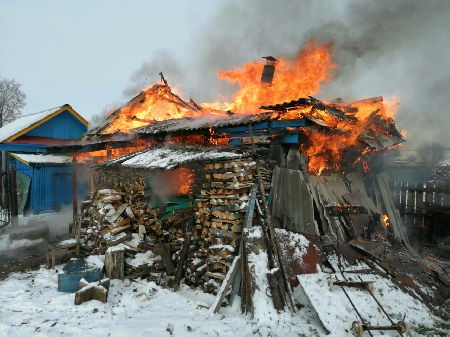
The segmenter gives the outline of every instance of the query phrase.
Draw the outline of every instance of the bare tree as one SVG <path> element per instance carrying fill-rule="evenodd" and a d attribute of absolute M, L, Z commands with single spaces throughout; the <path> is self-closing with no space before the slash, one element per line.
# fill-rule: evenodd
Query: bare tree
<path fill-rule="evenodd" d="M 26 96 L 20 89 L 21 85 L 14 79 L 7 79 L 0 76 L 0 127 L 15 120 L 16 119 L 21 116 L 21 111 L 26 104 L 25 100 Z"/>
<path fill-rule="evenodd" d="M 420 147 L 417 152 L 417 157 L 418 161 L 424 165 L 431 166 L 435 166 L 446 158 L 445 149 L 440 143 L 435 142 L 431 143 L 427 143 Z"/>
<path fill-rule="evenodd" d="M 104 107 L 100 113 L 92 115 L 89 121 L 89 128 L 92 129 L 97 127 L 107 118 L 116 110 L 120 107 L 120 103 L 114 103 L 112 104 Z"/>

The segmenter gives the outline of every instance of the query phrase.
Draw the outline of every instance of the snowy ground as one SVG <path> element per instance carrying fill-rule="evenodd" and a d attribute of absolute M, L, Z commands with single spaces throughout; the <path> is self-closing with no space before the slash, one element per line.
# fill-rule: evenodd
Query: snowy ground
<path fill-rule="evenodd" d="M 63 266 L 60 266 L 55 270 L 41 269 L 37 271 L 11 274 L 6 280 L 0 281 L 0 336 L 23 336 L 29 334 L 40 336 L 51 336 L 63 334 L 69 336 L 210 336 L 313 336 L 317 333 L 322 336 L 326 333 L 311 305 L 307 305 L 294 315 L 285 313 L 268 317 L 263 320 L 253 320 L 247 315 L 240 315 L 239 300 L 231 308 L 222 308 L 219 314 L 209 317 L 208 307 L 214 302 L 214 296 L 183 286 L 180 292 L 176 293 L 158 286 L 153 282 L 138 280 L 134 282 L 113 280 L 107 304 L 92 300 L 78 306 L 74 306 L 74 294 L 57 292 L 57 276 Z M 329 329 L 332 325 L 330 336 L 350 336 L 349 327 L 356 316 L 348 303 L 343 299 L 341 291 L 335 287 L 330 293 L 326 280 L 327 274 L 326 273 L 301 276 L 300 280 L 311 297 L 313 305 L 322 304 L 324 309 L 319 313 L 326 322 Z M 406 320 L 412 324 L 414 337 L 419 335 L 416 329 L 419 323 L 429 327 L 439 322 L 425 307 L 401 292 L 387 280 L 375 283 L 375 293 L 388 311 L 392 313 L 395 322 L 406 312 Z M 366 315 L 369 311 L 367 319 L 384 323 L 382 314 L 375 309 L 374 302 L 367 306 L 368 296 L 351 289 L 350 296 Z M 307 302 L 302 291 L 298 287 L 295 296 L 299 301 Z M 398 336 L 392 332 L 384 335 Z"/>
<path fill-rule="evenodd" d="M 128 281 L 112 280 L 108 302 L 90 301 L 78 306 L 74 306 L 74 294 L 57 292 L 57 279 L 64 265 L 59 265 L 56 270 L 49 270 L 42 266 L 37 270 L 13 273 L 0 282 L 0 336 L 23 336 L 29 334 L 40 336 L 54 336 L 63 334 L 67 336 L 231 336 L 325 336 L 330 331 L 329 336 L 351 336 L 350 328 L 353 321 L 358 318 L 341 289 L 336 286 L 330 291 L 327 280 L 330 274 L 322 273 L 298 276 L 302 286 L 295 288 L 294 297 L 300 309 L 294 314 L 284 312 L 278 315 L 273 308 L 269 308 L 270 298 L 264 296 L 265 291 L 260 291 L 257 299 L 259 304 L 257 319 L 241 314 L 239 300 L 234 302 L 233 307 L 221 308 L 219 314 L 211 316 L 208 309 L 214 301 L 214 296 L 184 286 L 176 293 L 145 280 Z M 433 316 L 425 306 L 402 292 L 391 281 L 372 275 L 362 275 L 364 280 L 374 281 L 375 295 L 396 323 L 406 314 L 406 320 L 411 327 L 413 336 L 421 336 L 428 327 L 442 336 L 450 335 L 450 330 L 443 330 L 443 321 Z M 364 318 L 373 324 L 390 324 L 385 316 L 378 310 L 374 301 L 367 292 L 352 288 L 347 291 Z M 67 221 L 57 214 L 38 216 L 48 222 L 52 236 L 67 233 Z M 8 250 L 30 250 L 30 242 L 12 242 L 6 235 L 0 238 L 0 255 L 0 263 Z M 398 336 L 398 332 L 373 332 L 374 336 Z M 96 261 L 101 257 L 89 257 Z M 40 246 L 45 242 L 34 242 Z"/>
<path fill-rule="evenodd" d="M 19 227 L 26 227 L 30 221 L 44 221 L 48 224 L 49 230 L 48 237 L 44 237 L 32 239 L 11 240 L 10 233 L 13 229 L 10 225 L 0 230 L 0 279 L 4 279 L 12 272 L 22 271 L 31 269 L 36 271 L 45 260 L 45 246 L 47 241 L 51 241 L 68 235 L 69 228 L 69 224 L 72 220 L 72 211 L 71 207 L 65 207 L 61 212 L 36 215 L 32 215 L 28 217 L 19 216 Z"/>
<path fill-rule="evenodd" d="M 74 294 L 57 292 L 57 272 L 62 269 L 60 265 L 56 271 L 45 269 L 12 275 L 7 279 L 0 282 L 0 314 L 2 318 L 0 324 L 0 336 L 22 336 L 29 334 L 40 336 L 50 336 L 63 334 L 67 336 L 150 336 L 233 336 L 297 336 L 302 335 L 311 336 L 317 328 L 322 336 L 323 331 L 310 309 L 306 309 L 300 314 L 293 317 L 286 315 L 262 322 L 254 322 L 247 316 L 238 314 L 239 300 L 230 308 L 223 308 L 219 314 L 209 317 L 208 308 L 214 301 L 214 296 L 206 294 L 199 290 L 195 291 L 185 286 L 177 293 L 161 288 L 154 283 L 142 280 L 133 282 L 113 280 L 107 304 L 96 301 L 90 301 L 78 306 L 74 306 Z"/>

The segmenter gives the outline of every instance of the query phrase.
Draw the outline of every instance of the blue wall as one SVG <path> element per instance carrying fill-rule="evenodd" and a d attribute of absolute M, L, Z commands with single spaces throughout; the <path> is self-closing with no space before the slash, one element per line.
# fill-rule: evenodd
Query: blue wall
<path fill-rule="evenodd" d="M 46 137 L 64 139 L 77 139 L 87 131 L 87 127 L 80 121 L 70 112 L 68 110 L 64 110 L 63 112 L 26 133 L 25 135 L 30 136 Z"/>
<path fill-rule="evenodd" d="M 25 210 L 29 210 L 36 214 L 48 211 L 53 211 L 57 206 L 68 205 L 72 203 L 72 165 L 50 166 L 29 166 L 17 160 L 15 160 L 16 171 L 28 175 L 31 179 L 31 183 L 30 190 L 28 195 L 29 201 L 27 202 Z"/>
<path fill-rule="evenodd" d="M 44 166 L 40 165 L 27 165 L 17 160 L 9 155 L 8 162 L 14 163 L 17 171 L 27 175 L 31 178 L 30 190 L 28 196 L 28 200 L 25 209 L 34 213 L 40 213 L 54 210 L 57 206 L 67 205 L 72 203 L 72 164 L 60 165 L 48 165 Z M 87 131 L 87 127 L 67 109 L 23 135 L 63 139 L 78 139 Z M 45 145 L 10 143 L 0 143 L 0 151 L 28 153 L 45 153 Z M 78 194 L 83 200 L 88 190 L 86 183 L 81 181 L 78 187 Z"/>

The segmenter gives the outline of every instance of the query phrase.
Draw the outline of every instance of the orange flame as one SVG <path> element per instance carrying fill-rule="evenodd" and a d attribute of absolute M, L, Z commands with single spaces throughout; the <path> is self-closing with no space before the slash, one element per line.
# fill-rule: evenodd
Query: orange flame
<path fill-rule="evenodd" d="M 333 51 L 331 42 L 319 44 L 315 38 L 304 45 L 296 57 L 291 60 L 280 58 L 276 63 L 276 70 L 271 84 L 261 83 L 261 78 L 264 62 L 246 62 L 242 67 L 218 72 L 218 78 L 236 84 L 238 89 L 229 102 L 223 100 L 199 105 L 192 101 L 186 102 L 176 95 L 168 85 L 156 84 L 146 89 L 129 104 L 118 112 L 118 117 L 111 122 L 105 133 L 112 133 L 117 131 L 128 132 L 132 129 L 162 120 L 207 115 L 224 115 L 228 109 L 237 114 L 252 114 L 260 112 L 259 108 L 264 105 L 272 105 L 314 95 L 318 92 L 322 84 L 331 82 L 333 75 L 333 69 L 338 65 L 332 61 Z M 300 107 L 284 113 L 274 113 L 272 118 L 287 119 L 310 117 L 325 123 L 324 131 L 301 129 L 308 135 L 307 140 L 301 149 L 309 157 L 309 171 L 321 175 L 324 169 L 341 170 L 344 155 L 348 149 L 357 148 L 361 155 L 354 163 L 358 162 L 367 151 L 375 149 L 364 148 L 359 140 L 361 136 L 367 137 L 367 129 L 388 134 L 384 125 L 390 126 L 399 101 L 398 97 L 394 96 L 386 100 L 381 97 L 346 103 L 323 102 L 329 106 L 343 110 L 349 120 L 345 121 L 325 111 L 310 107 Z M 205 143 L 205 138 L 189 136 L 170 139 L 171 143 L 185 143 L 192 144 Z M 209 142 L 225 144 L 226 139 L 217 139 Z M 330 126 L 335 132 L 331 133 L 325 126 Z M 374 120 L 382 120 L 383 125 L 377 124 Z M 364 169 L 368 168 L 367 163 L 363 163 Z"/>
<path fill-rule="evenodd" d="M 194 175 L 193 171 L 186 168 L 179 168 L 172 171 L 168 171 L 165 173 L 165 177 L 174 191 L 179 195 L 182 194 L 187 194 L 190 190 L 191 185 L 194 179 Z"/>
<path fill-rule="evenodd" d="M 332 69 L 338 65 L 331 61 L 332 53 L 331 42 L 320 45 L 313 39 L 303 47 L 297 57 L 292 60 L 281 58 L 276 65 L 276 70 L 272 85 L 261 84 L 261 74 L 264 66 L 264 62 L 256 62 L 246 63 L 243 67 L 231 70 L 218 72 L 219 79 L 238 84 L 239 88 L 230 102 L 224 102 L 205 103 L 199 106 L 193 101 L 186 103 L 180 97 L 173 93 L 171 88 L 167 85 L 156 84 L 147 88 L 131 102 L 128 106 L 121 108 L 117 118 L 112 121 L 105 132 L 106 134 L 118 131 L 127 132 L 131 129 L 150 124 L 155 121 L 193 116 L 210 115 L 223 115 L 224 111 L 231 110 L 235 113 L 259 113 L 259 107 L 263 105 L 272 104 L 296 99 L 317 93 L 321 84 L 330 82 L 333 74 Z"/>
<path fill-rule="evenodd" d="M 122 148 L 113 148 L 109 149 L 110 154 L 108 156 L 108 150 L 102 150 L 75 154 L 75 158 L 76 162 L 84 162 L 90 160 L 96 163 L 100 163 L 107 160 L 119 157 L 120 156 L 138 151 L 144 149 L 145 149 L 157 144 L 154 142 L 148 142 L 141 140 L 132 143 L 132 145 Z"/>
<path fill-rule="evenodd" d="M 236 113 L 258 113 L 260 105 L 270 105 L 288 101 L 295 100 L 301 97 L 307 97 L 318 92 L 322 83 L 327 83 L 331 82 L 333 73 L 332 69 L 338 65 L 331 60 L 333 55 L 331 42 L 319 45 L 316 39 L 313 39 L 303 46 L 299 54 L 292 61 L 281 57 L 276 64 L 276 69 L 273 80 L 271 84 L 261 84 L 261 76 L 264 65 L 264 62 L 254 62 L 246 63 L 243 67 L 225 71 L 218 71 L 218 79 L 225 80 L 238 85 L 239 89 L 234 95 L 231 102 L 223 103 L 217 101 L 211 104 L 203 104 L 202 106 L 225 110 L 230 110 Z"/>
<path fill-rule="evenodd" d="M 389 219 L 390 218 L 386 215 L 382 215 L 382 219 L 385 226 L 388 227 L 390 226 Z"/>
<path fill-rule="evenodd" d="M 377 148 L 363 147 L 360 141 L 360 137 L 372 131 L 387 134 L 386 128 L 394 122 L 391 116 L 395 115 L 395 107 L 399 104 L 389 101 L 385 102 L 382 97 L 378 97 L 355 102 L 343 103 L 337 103 L 323 102 L 327 105 L 333 106 L 342 110 L 351 118 L 345 122 L 320 110 L 316 110 L 312 111 L 307 109 L 293 110 L 288 113 L 292 119 L 295 112 L 300 116 L 308 116 L 323 121 L 328 125 L 339 130 L 332 133 L 327 129 L 322 131 L 312 130 L 306 130 L 307 138 L 306 143 L 300 148 L 309 156 L 309 171 L 314 173 L 320 175 L 324 169 L 339 170 L 345 161 L 343 158 L 345 151 L 352 148 L 359 149 L 360 154 L 358 158 L 354 163 L 355 164 L 370 152 L 373 153 L 379 151 Z M 363 161 L 363 169 L 367 172 L 369 168 L 367 161 Z M 391 149 L 400 146 L 400 144 L 389 147 Z M 397 97 L 395 102 L 399 102 Z"/>

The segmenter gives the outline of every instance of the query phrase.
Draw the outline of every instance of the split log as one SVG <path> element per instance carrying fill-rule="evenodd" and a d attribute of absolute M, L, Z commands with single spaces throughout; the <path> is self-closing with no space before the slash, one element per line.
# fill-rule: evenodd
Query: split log
<path fill-rule="evenodd" d="M 125 249 L 118 247 L 111 247 L 106 250 L 105 256 L 105 268 L 106 276 L 110 279 L 123 279 L 124 275 L 124 257 Z"/>

